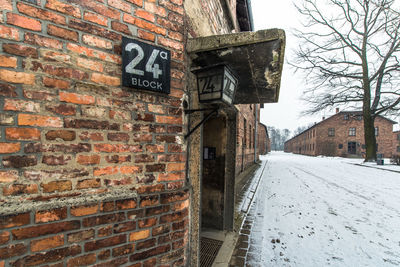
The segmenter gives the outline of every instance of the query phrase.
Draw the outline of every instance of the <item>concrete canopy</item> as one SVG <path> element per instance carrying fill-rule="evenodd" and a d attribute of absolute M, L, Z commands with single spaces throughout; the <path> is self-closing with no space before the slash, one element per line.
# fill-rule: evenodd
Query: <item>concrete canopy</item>
<path fill-rule="evenodd" d="M 192 61 L 192 68 L 195 69 L 220 64 L 226 64 L 231 68 L 238 78 L 239 82 L 239 86 L 235 94 L 234 104 L 274 103 L 278 101 L 284 56 L 285 46 L 285 31 L 278 29 L 272 29 L 253 32 L 243 32 L 223 35 L 219 35 L 195 38 L 188 40 L 187 50 Z"/>

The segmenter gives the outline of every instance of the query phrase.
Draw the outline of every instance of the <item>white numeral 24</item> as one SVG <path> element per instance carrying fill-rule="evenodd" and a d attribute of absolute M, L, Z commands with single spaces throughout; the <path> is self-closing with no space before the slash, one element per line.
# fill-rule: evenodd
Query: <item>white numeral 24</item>
<path fill-rule="evenodd" d="M 138 52 L 138 55 L 127 65 L 125 69 L 127 73 L 135 74 L 137 75 L 144 76 L 144 71 L 139 69 L 135 69 L 136 66 L 143 60 L 144 56 L 144 52 L 142 48 L 142 47 L 137 44 L 133 43 L 129 43 L 126 47 L 125 50 L 129 52 L 134 49 Z M 153 77 L 154 79 L 158 79 L 161 74 L 162 76 L 162 71 L 159 66 L 159 64 L 154 64 L 155 61 L 160 52 L 158 49 L 154 49 L 146 64 L 145 69 L 146 73 L 147 72 L 153 73 Z"/>

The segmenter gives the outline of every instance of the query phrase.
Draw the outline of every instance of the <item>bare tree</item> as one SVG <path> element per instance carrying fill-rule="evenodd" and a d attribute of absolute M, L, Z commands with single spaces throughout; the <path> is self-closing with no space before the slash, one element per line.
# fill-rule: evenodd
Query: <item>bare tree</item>
<path fill-rule="evenodd" d="M 307 84 L 303 97 L 309 102 L 310 107 L 307 113 L 313 114 L 325 109 L 331 109 L 335 106 L 343 106 L 347 108 L 362 108 L 364 124 L 364 132 L 366 148 L 366 156 L 365 161 L 376 161 L 376 140 L 374 130 L 374 121 L 377 115 L 398 115 L 400 108 L 400 67 L 399 63 L 400 49 L 400 18 L 399 7 L 395 5 L 395 0 L 304 0 L 296 7 L 306 20 L 304 24 L 306 30 L 297 30 L 296 35 L 301 41 L 296 51 L 296 58 L 291 64 L 305 73 Z"/>

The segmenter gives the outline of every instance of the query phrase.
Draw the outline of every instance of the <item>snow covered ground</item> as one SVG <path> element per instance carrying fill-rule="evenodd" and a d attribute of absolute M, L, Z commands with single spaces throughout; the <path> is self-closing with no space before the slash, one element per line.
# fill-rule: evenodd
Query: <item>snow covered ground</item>
<path fill-rule="evenodd" d="M 334 158 L 311 157 L 275 152 L 265 156 L 267 165 L 248 216 L 253 222 L 249 239 L 250 247 L 247 253 L 246 262 L 249 266 L 395 266 L 400 265 L 400 173 L 354 165 L 353 163 L 362 163 L 362 160 Z M 399 166 L 393 166 L 395 170 L 400 170 Z"/>

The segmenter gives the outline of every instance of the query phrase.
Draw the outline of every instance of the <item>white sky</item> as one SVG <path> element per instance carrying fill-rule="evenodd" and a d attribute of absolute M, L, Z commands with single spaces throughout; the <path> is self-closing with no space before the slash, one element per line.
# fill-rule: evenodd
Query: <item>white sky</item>
<path fill-rule="evenodd" d="M 303 80 L 301 73 L 294 73 L 294 69 L 287 64 L 287 60 L 294 56 L 292 51 L 296 48 L 297 40 L 291 34 L 291 30 L 297 27 L 301 27 L 300 16 L 294 6 L 292 0 L 251 0 L 255 30 L 278 28 L 285 30 L 286 34 L 286 41 L 285 60 L 281 82 L 280 95 L 278 103 L 269 104 L 265 104 L 261 112 L 261 122 L 268 126 L 273 126 L 280 129 L 289 129 L 293 132 L 298 126 L 306 126 L 315 122 L 321 121 L 323 117 L 328 117 L 335 112 L 327 110 L 323 113 L 313 116 L 301 116 L 301 112 L 305 110 L 306 106 L 306 102 L 299 100 L 302 94 Z M 399 129 L 399 125 L 395 125 L 395 129 Z"/>
<path fill-rule="evenodd" d="M 311 117 L 300 117 L 300 113 L 305 109 L 305 103 L 299 99 L 302 92 L 302 80 L 301 73 L 294 73 L 294 70 L 287 63 L 287 59 L 291 57 L 294 52 L 290 51 L 296 48 L 296 42 L 295 37 L 290 34 L 291 28 L 296 28 L 300 23 L 298 19 L 298 14 L 293 5 L 291 0 L 268 1 L 264 0 L 251 0 L 255 30 L 278 28 L 285 30 L 286 34 L 286 40 L 285 61 L 283 70 L 283 74 L 281 82 L 280 95 L 278 103 L 269 104 L 265 104 L 261 112 L 261 122 L 266 125 L 282 129 L 286 128 L 292 131 L 298 127 L 307 125 L 311 123 L 320 121 L 323 115 Z"/>

